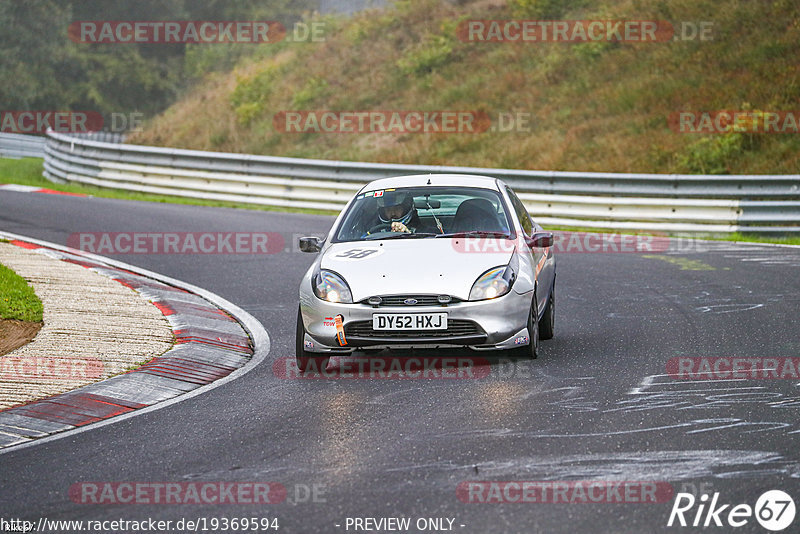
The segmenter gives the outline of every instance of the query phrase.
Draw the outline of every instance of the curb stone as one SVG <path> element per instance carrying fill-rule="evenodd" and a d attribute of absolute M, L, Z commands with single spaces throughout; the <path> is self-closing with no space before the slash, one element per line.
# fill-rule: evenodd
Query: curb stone
<path fill-rule="evenodd" d="M 159 309 L 131 289 L 106 276 L 76 264 L 51 257 L 45 249 L 31 249 L 3 241 L 0 245 L 0 263 L 10 268 L 29 283 L 42 304 L 44 324 L 32 340 L 0 357 L 0 410 L 17 406 L 64 393 L 125 372 L 172 348 L 174 341 L 173 331 L 167 319 Z"/>
<path fill-rule="evenodd" d="M 161 310 L 171 325 L 176 342 L 173 348 L 132 371 L 58 395 L 0 411 L 0 449 L 27 443 L 39 438 L 67 431 L 157 405 L 202 388 L 231 375 L 249 364 L 259 364 L 269 349 L 269 338 L 258 322 L 243 311 L 218 297 L 214 298 L 242 320 L 237 319 L 207 298 L 214 295 L 193 286 L 112 260 L 23 237 L 5 234 L 15 245 L 36 249 L 52 257 L 91 269 L 135 290 Z"/>

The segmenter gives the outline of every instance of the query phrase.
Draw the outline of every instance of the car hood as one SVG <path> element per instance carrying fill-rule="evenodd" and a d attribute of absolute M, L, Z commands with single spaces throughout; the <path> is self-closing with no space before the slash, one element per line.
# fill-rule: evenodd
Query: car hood
<path fill-rule="evenodd" d="M 480 275 L 491 268 L 509 263 L 513 250 L 513 242 L 505 241 L 497 248 L 503 252 L 464 252 L 464 238 L 412 238 L 377 241 L 334 243 L 324 251 L 320 266 L 340 274 L 350 286 L 354 302 L 376 295 L 448 294 L 466 300 L 473 284 Z"/>

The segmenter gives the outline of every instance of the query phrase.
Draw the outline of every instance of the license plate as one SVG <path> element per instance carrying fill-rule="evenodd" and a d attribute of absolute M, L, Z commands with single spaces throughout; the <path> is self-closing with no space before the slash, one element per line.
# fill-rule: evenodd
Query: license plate
<path fill-rule="evenodd" d="M 373 314 L 373 330 L 441 330 L 447 328 L 447 313 L 419 313 L 415 314 Z"/>

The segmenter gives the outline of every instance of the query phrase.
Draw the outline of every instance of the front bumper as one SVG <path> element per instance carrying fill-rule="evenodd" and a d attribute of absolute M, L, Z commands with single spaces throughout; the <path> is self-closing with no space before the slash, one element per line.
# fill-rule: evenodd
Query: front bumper
<path fill-rule="evenodd" d="M 532 292 L 519 294 L 513 291 L 496 299 L 474 302 L 460 302 L 442 306 L 385 306 L 375 307 L 365 304 L 336 304 L 323 301 L 312 295 L 301 295 L 301 311 L 306 332 L 304 345 L 307 351 L 322 353 L 346 353 L 363 348 L 413 348 L 468 347 L 478 350 L 506 349 L 529 344 L 530 337 L 527 328 L 527 319 L 531 304 Z M 431 313 L 444 312 L 448 314 L 448 331 L 372 331 L 372 313 Z M 346 346 L 341 346 L 337 339 L 334 318 L 342 314 L 346 341 Z"/>

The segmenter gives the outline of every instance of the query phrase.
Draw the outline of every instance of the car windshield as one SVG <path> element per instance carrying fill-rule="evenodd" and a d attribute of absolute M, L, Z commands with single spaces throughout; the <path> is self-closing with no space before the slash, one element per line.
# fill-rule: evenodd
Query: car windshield
<path fill-rule="evenodd" d="M 507 210 L 498 192 L 486 189 L 465 187 L 437 187 L 426 186 L 368 191 L 359 194 L 349 208 L 334 237 L 333 242 L 392 239 L 451 237 L 463 235 L 514 236 Z"/>

